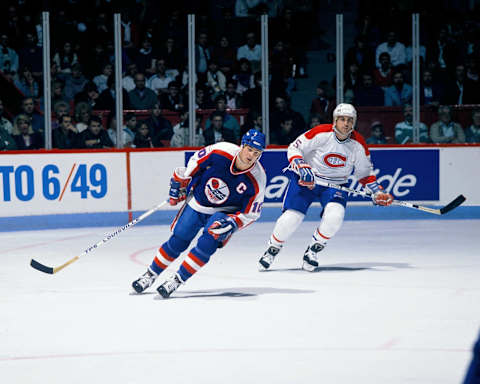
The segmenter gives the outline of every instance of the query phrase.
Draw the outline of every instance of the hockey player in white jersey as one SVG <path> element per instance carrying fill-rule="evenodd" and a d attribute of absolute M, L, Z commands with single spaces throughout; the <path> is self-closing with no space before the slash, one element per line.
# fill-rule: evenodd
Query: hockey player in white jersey
<path fill-rule="evenodd" d="M 290 164 L 288 172 L 290 181 L 283 203 L 283 212 L 277 221 L 268 243 L 268 248 L 259 261 L 259 269 L 264 270 L 269 268 L 287 240 L 296 230 L 302 222 L 309 207 L 315 201 L 319 201 L 323 208 L 322 217 L 303 256 L 303 269 L 313 272 L 318 265 L 319 252 L 325 247 L 329 239 L 335 235 L 343 223 L 348 194 L 340 190 L 323 186 L 318 183 L 322 180 L 337 184 L 346 184 L 348 177 L 353 173 L 362 185 L 373 193 L 372 198 L 374 204 L 388 206 L 393 202 L 393 196 L 383 191 L 374 174 L 369 152 L 364 139 L 358 132 L 354 131 L 357 115 L 355 108 L 351 104 L 340 103 L 333 112 L 333 124 L 319 125 L 301 135 L 289 145 L 287 155 Z"/>
<path fill-rule="evenodd" d="M 172 235 L 158 250 L 151 264 L 143 275 L 131 284 L 138 294 L 151 286 L 158 276 L 162 272 L 189 247 L 190 243 L 201 229 L 204 229 L 196 244 L 189 252 L 175 274 L 168 278 L 157 290 L 162 297 L 166 298 L 204 266 L 217 249 L 224 246 L 235 231 L 244 228 L 259 218 L 263 202 L 266 183 L 265 171 L 258 161 L 265 147 L 265 135 L 251 128 L 242 138 L 240 146 L 226 142 L 217 143 L 200 149 L 190 159 L 186 167 L 175 168 L 170 184 L 170 204 L 175 205 L 181 201 L 188 199 L 171 225 Z"/>

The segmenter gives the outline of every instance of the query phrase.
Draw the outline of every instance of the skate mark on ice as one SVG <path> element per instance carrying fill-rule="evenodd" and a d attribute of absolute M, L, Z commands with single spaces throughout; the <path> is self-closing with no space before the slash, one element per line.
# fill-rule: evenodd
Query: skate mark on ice
<path fill-rule="evenodd" d="M 301 273 L 324 272 L 349 272 L 369 270 L 376 271 L 381 271 L 393 269 L 398 269 L 415 268 L 407 263 L 396 263 L 374 262 L 367 262 L 365 263 L 352 263 L 325 265 L 317 267 L 314 271 L 310 272 L 304 270 L 300 267 L 294 268 L 275 268 L 262 271 L 262 273 L 275 272 L 296 272 Z"/>

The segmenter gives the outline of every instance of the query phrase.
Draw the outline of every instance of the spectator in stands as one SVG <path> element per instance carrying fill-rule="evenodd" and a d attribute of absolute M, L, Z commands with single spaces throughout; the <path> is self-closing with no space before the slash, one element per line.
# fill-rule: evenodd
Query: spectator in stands
<path fill-rule="evenodd" d="M 254 32 L 248 32 L 246 36 L 246 44 L 239 47 L 237 51 L 237 60 L 246 59 L 250 62 L 251 66 L 253 72 L 257 72 L 260 68 L 261 56 L 261 46 L 256 43 L 256 38 Z"/>
<path fill-rule="evenodd" d="M 480 143 L 480 109 L 475 109 L 472 113 L 472 118 L 473 122 L 472 123 L 466 130 L 465 134 L 467 143 Z"/>
<path fill-rule="evenodd" d="M 289 97 L 296 86 L 295 77 L 297 76 L 296 71 L 296 64 L 294 68 L 294 58 L 292 54 L 285 46 L 284 42 L 279 40 L 274 45 L 269 59 L 271 68 L 270 71 L 271 76 L 270 79 L 270 89 L 273 94 L 277 94 L 286 93 Z"/>
<path fill-rule="evenodd" d="M 316 97 L 312 101 L 310 109 L 310 114 L 314 114 L 320 116 L 321 123 L 328 123 L 331 119 L 332 114 L 335 107 L 334 92 L 333 88 L 329 85 L 327 81 L 323 80 L 317 85 L 316 92 Z"/>
<path fill-rule="evenodd" d="M 109 136 L 107 132 L 102 125 L 102 121 L 100 117 L 96 116 L 91 116 L 88 126 L 88 129 L 78 134 L 77 139 L 76 148 L 97 149 L 106 148 L 110 148 L 115 147 Z"/>
<path fill-rule="evenodd" d="M 231 75 L 236 59 L 236 53 L 234 49 L 230 45 L 229 39 L 225 36 L 221 36 L 218 45 L 213 47 L 212 52 L 212 59 L 217 63 L 220 70 L 227 76 Z"/>
<path fill-rule="evenodd" d="M 162 108 L 171 111 L 175 111 L 182 110 L 185 106 L 184 97 L 180 91 L 180 87 L 179 82 L 173 81 L 168 84 L 168 92 L 160 95 L 160 104 Z"/>
<path fill-rule="evenodd" d="M 180 120 L 177 124 L 173 126 L 173 135 L 170 142 L 170 147 L 186 147 L 190 146 L 190 136 L 188 116 L 188 110 L 181 111 L 179 116 Z M 197 114 L 196 113 L 195 124 L 195 137 L 193 145 L 194 146 L 202 147 L 205 146 L 205 139 L 203 133 L 202 126 L 201 128 L 202 116 Z"/>
<path fill-rule="evenodd" d="M 295 137 L 302 133 L 306 130 L 306 125 L 305 121 L 303 117 L 299 112 L 295 111 L 288 105 L 286 97 L 279 96 L 275 97 L 274 107 L 272 112 L 270 116 L 270 133 L 273 134 L 280 129 L 282 121 L 285 121 L 287 117 L 291 119 L 293 124 L 292 130 L 296 135 Z"/>
<path fill-rule="evenodd" d="M 373 80 L 373 76 L 369 72 L 362 74 L 362 82 L 356 91 L 355 98 L 355 105 L 360 106 L 384 106 L 384 92 L 382 88 L 374 84 Z"/>
<path fill-rule="evenodd" d="M 12 136 L 14 139 L 18 150 L 28 150 L 39 149 L 44 148 L 44 140 L 43 133 L 38 131 L 34 131 L 32 126 L 30 117 L 25 114 L 20 114 L 15 117 L 14 122 Z"/>
<path fill-rule="evenodd" d="M 384 134 L 384 129 L 383 125 L 380 121 L 376 121 L 372 123 L 370 127 L 371 135 L 366 141 L 367 144 L 387 144 L 387 140 Z"/>
<path fill-rule="evenodd" d="M 44 132 L 44 116 L 39 113 L 35 110 L 35 103 L 33 97 L 25 97 L 22 101 L 21 108 L 22 112 L 21 113 L 28 116 L 33 129 L 36 132 Z"/>
<path fill-rule="evenodd" d="M 250 110 L 245 120 L 245 122 L 241 127 L 241 136 L 242 136 L 251 129 L 254 129 L 259 131 L 262 132 L 262 124 L 263 120 L 262 115 L 261 113 L 255 110 Z"/>
<path fill-rule="evenodd" d="M 455 66 L 455 72 L 454 79 L 447 82 L 446 89 L 444 95 L 443 104 L 454 105 L 475 104 L 480 102 L 479 92 L 480 92 L 479 85 L 471 80 L 466 78 L 465 67 L 462 63 Z"/>
<path fill-rule="evenodd" d="M 96 85 L 99 93 L 101 93 L 108 88 L 107 79 L 108 81 L 109 76 L 113 74 L 113 68 L 111 64 L 107 62 L 103 64 L 101 73 L 97 75 L 93 78 L 93 81 Z"/>
<path fill-rule="evenodd" d="M 138 72 L 137 64 L 133 63 L 129 63 L 127 67 L 127 71 L 124 77 L 122 82 L 123 84 L 123 88 L 125 88 L 128 92 L 132 91 L 135 87 L 135 79 L 134 81 L 135 76 Z"/>
<path fill-rule="evenodd" d="M 219 142 L 225 141 L 237 144 L 239 138 L 233 129 L 227 127 L 224 123 L 224 115 L 218 111 L 213 112 L 208 121 L 210 122 L 209 127 L 206 126 L 203 133 L 205 140 L 205 145 L 210 145 Z"/>
<path fill-rule="evenodd" d="M 405 45 L 397 40 L 397 35 L 395 31 L 389 31 L 387 34 L 387 38 L 385 42 L 381 43 L 376 49 L 376 64 L 377 68 L 381 67 L 380 59 L 380 55 L 385 52 L 389 54 L 392 66 L 396 69 L 404 69 L 406 62 L 406 50 Z"/>
<path fill-rule="evenodd" d="M 359 86 L 361 81 L 361 74 L 359 70 L 359 68 L 356 62 L 352 62 L 346 69 L 344 75 L 344 90 L 349 89 L 351 89 L 355 91 Z"/>
<path fill-rule="evenodd" d="M 125 125 L 123 125 L 121 135 L 121 148 L 126 147 L 134 147 L 135 132 L 137 124 L 137 120 L 135 114 L 131 113 L 127 113 L 125 117 Z M 107 132 L 110 139 L 116 148 L 117 146 L 117 121 L 115 113 L 113 111 L 108 114 L 107 121 Z"/>
<path fill-rule="evenodd" d="M 206 75 L 207 79 L 206 86 L 212 99 L 219 95 L 224 93 L 226 90 L 226 78 L 224 74 L 218 69 L 218 65 L 215 61 L 211 60 L 208 65 L 208 69 Z"/>
<path fill-rule="evenodd" d="M 400 122 L 395 125 L 395 139 L 396 143 L 401 144 L 406 144 L 413 143 L 413 108 L 411 104 L 405 104 L 403 107 L 403 111 L 404 121 Z M 427 143 L 431 142 L 429 135 L 428 128 L 424 123 L 420 122 L 419 125 L 419 143 Z"/>
<path fill-rule="evenodd" d="M 61 121 L 61 117 L 64 115 L 70 115 L 70 106 L 67 102 L 63 101 L 57 101 L 53 106 L 54 115 L 52 121 L 52 129 L 55 130 L 59 126 Z"/>
<path fill-rule="evenodd" d="M 196 72 L 199 79 L 200 83 L 205 83 L 206 79 L 206 73 L 208 69 L 208 64 L 212 57 L 210 48 L 208 45 L 208 36 L 206 32 L 201 32 L 198 37 L 198 41 L 195 47 Z"/>
<path fill-rule="evenodd" d="M 440 81 L 446 80 L 450 71 L 452 71 L 458 56 L 458 51 L 454 40 L 449 35 L 447 26 L 443 24 L 439 29 L 437 37 L 431 40 L 427 48 L 427 60 L 436 63 L 438 67 L 441 76 Z"/>
<path fill-rule="evenodd" d="M 30 96 L 34 98 L 38 98 L 40 96 L 39 91 L 39 85 L 35 78 L 34 78 L 30 67 L 26 65 L 21 68 L 17 78 L 14 82 L 15 85 L 20 91 L 24 96 Z"/>
<path fill-rule="evenodd" d="M 145 120 L 145 121 L 149 127 L 151 136 L 160 140 L 170 140 L 173 133 L 172 125 L 171 125 L 170 121 L 165 118 L 161 115 L 161 105 L 157 101 L 154 106 L 150 112 L 150 117 Z"/>
<path fill-rule="evenodd" d="M 229 109 L 237 109 L 242 108 L 242 96 L 237 92 L 236 91 L 237 86 L 236 81 L 232 79 L 226 82 L 226 90 L 225 94 L 226 102 L 226 107 Z"/>
<path fill-rule="evenodd" d="M 262 76 L 261 72 L 256 72 L 254 75 L 254 87 L 250 88 L 243 93 L 242 96 L 243 103 L 245 108 L 259 110 L 262 108 Z M 237 87 L 238 89 L 238 84 Z"/>
<path fill-rule="evenodd" d="M 63 45 L 63 47 L 56 51 L 54 55 L 53 60 L 59 68 L 60 73 L 65 74 L 71 74 L 73 70 L 73 66 L 79 62 L 77 54 L 76 54 L 73 49 L 71 41 L 66 41 Z"/>
<path fill-rule="evenodd" d="M 66 95 L 65 97 L 64 86 L 65 84 L 63 80 L 57 79 L 52 82 L 52 92 L 51 105 L 55 104 L 55 102 L 59 101 L 63 101 L 68 102 Z"/>
<path fill-rule="evenodd" d="M 298 136 L 299 132 L 294 129 L 293 119 L 291 115 L 286 115 L 281 118 L 279 122 L 279 127 L 274 127 L 273 125 L 274 130 L 270 132 L 270 140 L 271 144 L 280 145 L 288 145 L 294 141 Z"/>
<path fill-rule="evenodd" d="M 174 37 L 169 37 L 164 41 L 164 45 L 159 48 L 155 54 L 156 59 L 163 58 L 165 61 L 166 70 L 170 70 L 174 69 L 178 71 L 178 70 L 183 67 L 185 60 L 184 55 L 181 49 L 178 45 Z"/>
<path fill-rule="evenodd" d="M 408 84 L 404 82 L 404 77 L 402 71 L 397 70 L 394 73 L 392 78 L 393 82 L 392 86 L 388 87 L 385 91 L 385 99 L 384 106 L 402 106 L 405 104 L 412 102 L 412 87 Z"/>
<path fill-rule="evenodd" d="M 233 132 L 234 139 L 238 140 L 240 137 L 240 127 L 238 122 L 236 118 L 229 114 L 226 110 L 226 100 L 225 96 L 220 95 L 215 100 L 215 104 L 216 110 L 210 116 L 207 120 L 205 124 L 205 129 L 208 130 L 212 123 L 212 119 L 215 113 L 219 113 L 223 118 L 223 125 L 226 130 Z M 208 141 L 206 135 L 204 140 Z M 232 136 L 228 134 L 227 136 L 231 138 Z M 227 140 L 235 143 L 236 141 Z"/>
<path fill-rule="evenodd" d="M 145 37 L 142 41 L 141 46 L 135 54 L 134 61 L 136 64 L 139 72 L 144 73 L 148 76 L 150 76 L 154 73 L 153 60 L 154 59 L 153 54 L 151 42 L 149 38 Z"/>
<path fill-rule="evenodd" d="M 116 93 L 115 74 L 113 73 L 107 78 L 107 84 L 108 88 L 101 92 L 96 102 L 95 107 L 96 110 L 101 110 L 116 111 Z M 124 110 L 131 109 L 129 99 L 128 93 L 125 88 L 122 87 L 122 96 L 123 108 Z"/>
<path fill-rule="evenodd" d="M 383 52 L 385 53 L 380 54 L 379 60 L 380 64 L 380 67 L 375 68 L 373 73 L 375 86 L 376 85 L 380 87 L 384 90 L 392 85 L 393 72 L 393 68 L 391 64 L 390 57 L 389 53 Z"/>
<path fill-rule="evenodd" d="M 465 143 L 465 134 L 462 127 L 459 123 L 452 121 L 452 117 L 451 108 L 445 105 L 441 105 L 438 110 L 438 114 L 439 120 L 433 124 L 430 128 L 430 137 L 433 143 Z"/>
<path fill-rule="evenodd" d="M 443 86 L 433 81 L 433 73 L 428 69 L 424 69 L 422 75 L 422 80 L 420 86 L 420 104 L 423 105 L 437 108 L 443 98 Z"/>
<path fill-rule="evenodd" d="M 367 43 L 365 37 L 359 34 L 355 39 L 354 46 L 350 47 L 347 51 L 345 55 L 345 67 L 348 68 L 352 63 L 356 63 L 358 66 L 361 73 L 368 72 L 373 70 L 375 66 L 375 54 L 371 47 Z"/>
<path fill-rule="evenodd" d="M 74 125 L 71 116 L 67 114 L 63 114 L 58 118 L 59 124 L 57 128 L 52 131 L 52 144 L 53 148 L 62 149 L 70 149 L 75 148 L 76 143 L 77 139 L 78 131 Z"/>
<path fill-rule="evenodd" d="M 19 58 L 17 52 L 11 47 L 10 47 L 8 35 L 3 32 L 0 36 L 0 70 L 6 75 L 11 77 L 15 76 L 18 71 L 19 67 Z"/>
<path fill-rule="evenodd" d="M 83 74 L 82 66 L 78 62 L 71 67 L 71 74 L 65 75 L 65 86 L 64 90 L 66 98 L 70 101 L 74 100 L 75 96 L 79 93 L 82 92 L 85 86 L 89 81 Z"/>
<path fill-rule="evenodd" d="M 18 149 L 17 148 L 15 140 L 7 130 L 0 124 L 0 151 L 5 151 Z"/>
<path fill-rule="evenodd" d="M 163 57 L 155 60 L 155 73 L 148 79 L 147 83 L 147 87 L 153 90 L 159 95 L 163 94 L 168 92 L 168 86 L 170 82 L 174 81 L 174 78 L 166 74 L 166 61 Z"/>
<path fill-rule="evenodd" d="M 198 109 L 206 109 L 213 108 L 213 103 L 210 99 L 206 97 L 206 93 L 204 89 L 204 88 L 197 87 L 196 89 L 196 93 L 195 108 Z"/>
<path fill-rule="evenodd" d="M 309 129 L 311 129 L 318 125 L 323 124 L 321 115 L 317 114 L 314 114 L 310 116 L 310 117 L 308 125 Z"/>
<path fill-rule="evenodd" d="M 158 102 L 158 98 L 156 93 L 152 90 L 146 87 L 145 74 L 138 72 L 140 73 L 135 74 L 135 88 L 128 93 L 129 98 L 129 102 L 132 109 L 139 110 L 147 110 L 152 109 L 154 105 Z"/>
<path fill-rule="evenodd" d="M 35 34 L 31 32 L 27 32 L 25 35 L 23 47 L 19 49 L 18 55 L 19 57 L 19 65 L 24 66 L 28 65 L 31 69 L 34 77 L 39 82 L 42 76 L 43 66 L 42 64 L 43 52 L 41 47 L 37 45 L 37 38 Z"/>
<path fill-rule="evenodd" d="M 237 82 L 237 87 L 236 92 L 242 95 L 249 89 L 253 88 L 255 83 L 254 82 L 254 75 L 252 74 L 251 65 L 247 59 L 243 58 L 238 62 L 238 70 L 234 71 L 232 78 L 234 80 Z"/>
<path fill-rule="evenodd" d="M 79 133 L 82 132 L 88 128 L 88 124 L 91 116 L 92 110 L 89 104 L 85 102 L 80 102 L 75 105 L 74 115 L 76 123 L 75 127 Z"/>
<path fill-rule="evenodd" d="M 97 87 L 93 81 L 88 81 L 85 85 L 82 91 L 76 94 L 74 100 L 74 104 L 80 102 L 84 102 L 88 103 L 93 110 L 100 110 L 97 104 L 99 99 L 99 93 Z"/>
<path fill-rule="evenodd" d="M 12 122 L 7 118 L 4 115 L 4 111 L 5 113 L 3 101 L 4 100 L 0 99 L 0 129 L 3 129 L 10 134 L 12 134 L 13 126 Z"/>
<path fill-rule="evenodd" d="M 137 125 L 134 141 L 134 146 L 137 148 L 151 148 L 164 146 L 158 142 L 154 145 L 154 138 L 151 136 L 148 125 L 143 121 L 139 121 Z"/>

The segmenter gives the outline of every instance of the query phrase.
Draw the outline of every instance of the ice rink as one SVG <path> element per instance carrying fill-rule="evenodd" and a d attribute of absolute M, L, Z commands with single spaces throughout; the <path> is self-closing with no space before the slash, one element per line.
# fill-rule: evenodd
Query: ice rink
<path fill-rule="evenodd" d="M 480 329 L 480 220 L 434 220 L 346 221 L 341 230 L 324 251 L 318 271 L 311 273 L 300 270 L 301 258 L 315 226 L 315 222 L 304 222 L 268 272 L 257 272 L 257 260 L 264 250 L 274 222 L 257 223 L 235 235 L 226 248 L 215 254 L 207 265 L 167 300 L 160 299 L 155 289 L 163 279 L 163 274 L 150 292 L 140 295 L 132 294 L 131 282 L 144 272 L 158 247 L 170 234 L 167 226 L 135 226 L 53 276 L 39 272 L 28 266 L 32 257 L 50 266 L 58 266 L 95 243 L 117 228 L 88 228 L 38 231 L 0 232 L 0 383 L 35 383 L 64 384 L 83 383 L 242 384 L 246 383 L 405 384 L 461 383 L 471 356 L 471 349 Z"/>

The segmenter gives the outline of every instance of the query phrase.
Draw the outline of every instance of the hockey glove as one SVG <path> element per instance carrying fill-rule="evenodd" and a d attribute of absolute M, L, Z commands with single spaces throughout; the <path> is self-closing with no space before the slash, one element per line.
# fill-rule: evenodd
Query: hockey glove
<path fill-rule="evenodd" d="M 389 193 L 383 191 L 383 187 L 380 185 L 375 181 L 366 185 L 367 189 L 371 191 L 372 193 L 372 197 L 371 195 L 372 200 L 375 205 L 388 206 L 392 204 L 394 199 L 392 195 Z"/>
<path fill-rule="evenodd" d="M 173 206 L 186 199 L 186 189 L 191 179 L 190 177 L 184 177 L 182 176 L 185 170 L 184 168 L 177 168 L 174 172 L 170 182 L 169 198 L 170 197 L 169 203 Z"/>
<path fill-rule="evenodd" d="M 229 216 L 219 219 L 212 223 L 208 229 L 208 233 L 216 240 L 224 244 L 228 241 L 232 234 L 238 229 L 238 225 L 233 217 Z"/>
<path fill-rule="evenodd" d="M 294 158 L 291 163 L 293 169 L 299 176 L 298 184 L 302 186 L 308 187 L 309 189 L 313 189 L 315 185 L 314 176 L 312 169 L 302 158 Z"/>

